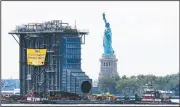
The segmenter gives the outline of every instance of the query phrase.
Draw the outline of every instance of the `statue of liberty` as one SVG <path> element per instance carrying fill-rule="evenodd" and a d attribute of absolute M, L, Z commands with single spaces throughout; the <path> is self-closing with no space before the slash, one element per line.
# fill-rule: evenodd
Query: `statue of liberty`
<path fill-rule="evenodd" d="M 110 24 L 106 21 L 105 14 L 104 12 L 103 14 L 103 19 L 105 23 L 105 28 L 103 42 L 104 51 L 104 55 L 113 55 L 114 53 L 114 51 L 112 47 L 112 36 L 111 38 L 112 34 L 110 26 Z"/>

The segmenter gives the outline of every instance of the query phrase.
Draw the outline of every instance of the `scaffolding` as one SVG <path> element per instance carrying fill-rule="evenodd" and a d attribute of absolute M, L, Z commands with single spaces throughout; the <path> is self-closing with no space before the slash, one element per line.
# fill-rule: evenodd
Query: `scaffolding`
<path fill-rule="evenodd" d="M 81 66 L 81 44 L 85 44 L 85 37 L 88 33 L 89 32 L 84 30 L 82 31 L 78 30 L 75 28 L 73 29 L 68 23 L 64 23 L 60 20 L 51 20 L 53 21 L 49 21 L 42 23 L 30 23 L 26 25 L 21 25 L 16 27 L 16 29 L 8 33 L 13 36 L 13 37 L 19 45 L 19 60 L 20 64 L 19 65 L 20 69 L 19 73 L 20 81 L 20 95 L 25 96 L 29 91 L 33 91 L 39 93 L 47 93 L 51 91 L 59 91 L 64 92 L 75 93 L 74 92 L 70 90 L 68 91 L 68 85 L 73 83 L 72 79 L 68 78 L 67 77 L 68 71 L 72 72 L 68 75 L 71 75 L 73 71 L 74 72 L 77 72 L 82 73 Z M 27 56 L 26 49 L 47 49 L 46 57 L 45 60 L 45 64 L 42 66 L 31 66 L 27 64 Z M 84 73 L 83 72 L 84 78 L 85 76 L 84 80 L 89 81 L 92 85 L 92 80 Z M 83 83 L 83 79 L 80 79 L 79 79 L 79 83 Z M 73 77 L 77 78 L 79 77 L 75 76 Z M 76 87 L 73 87 L 75 89 L 76 91 Z M 77 85 L 80 86 L 81 84 Z M 70 87 L 72 88 L 72 86 L 69 86 Z M 16 35 L 17 37 L 14 36 Z"/>

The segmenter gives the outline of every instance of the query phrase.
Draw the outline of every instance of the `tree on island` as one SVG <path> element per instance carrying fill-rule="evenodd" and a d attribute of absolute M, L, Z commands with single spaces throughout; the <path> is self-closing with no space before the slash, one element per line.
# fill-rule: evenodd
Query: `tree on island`
<path fill-rule="evenodd" d="M 113 78 L 115 77 L 107 76 L 109 77 L 101 77 L 103 78 L 99 81 L 98 82 L 99 88 L 101 91 L 102 92 L 108 92 L 108 88 L 107 87 L 114 89 L 117 93 L 117 91 L 123 95 L 124 94 L 133 95 L 138 94 L 138 95 L 142 94 L 142 88 L 145 84 L 149 83 L 153 84 L 154 88 L 157 90 L 163 90 L 170 91 L 174 91 L 175 95 L 179 95 L 179 77 L 179 73 L 176 73 L 178 74 L 174 74 L 165 76 L 145 75 L 141 75 L 128 77 L 124 75 L 120 79 L 117 77 Z M 118 79 L 114 79 L 116 78 L 117 78 Z"/>

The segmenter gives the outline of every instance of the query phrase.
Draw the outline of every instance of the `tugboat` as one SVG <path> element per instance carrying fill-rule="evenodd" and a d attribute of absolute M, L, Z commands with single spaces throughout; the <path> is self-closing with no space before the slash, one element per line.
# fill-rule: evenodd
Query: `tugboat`
<path fill-rule="evenodd" d="M 144 103 L 151 103 L 149 104 L 157 103 L 161 103 L 161 98 L 157 96 L 160 96 L 157 90 L 156 92 L 152 84 L 145 84 L 145 86 L 143 86 L 143 93 L 141 102 Z"/>

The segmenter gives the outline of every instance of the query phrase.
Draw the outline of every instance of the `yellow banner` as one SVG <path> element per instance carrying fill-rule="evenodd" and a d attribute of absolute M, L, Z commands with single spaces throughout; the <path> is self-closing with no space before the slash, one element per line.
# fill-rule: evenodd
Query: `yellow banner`
<path fill-rule="evenodd" d="M 44 65 L 46 53 L 46 49 L 27 49 L 27 64 L 30 65 L 39 66 Z"/>

